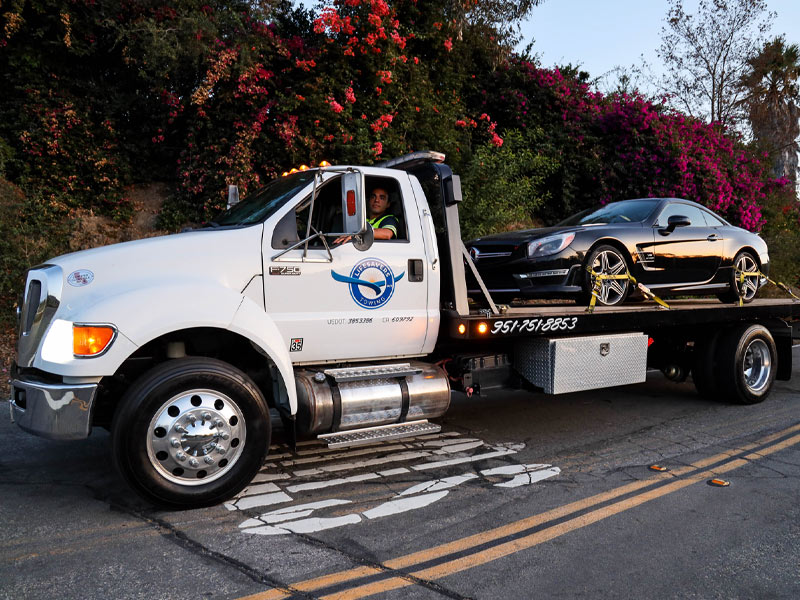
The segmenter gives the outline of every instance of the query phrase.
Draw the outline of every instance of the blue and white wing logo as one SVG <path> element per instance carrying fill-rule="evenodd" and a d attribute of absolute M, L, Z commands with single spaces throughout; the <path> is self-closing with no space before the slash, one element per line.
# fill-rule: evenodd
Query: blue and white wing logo
<path fill-rule="evenodd" d="M 395 289 L 396 283 L 404 277 L 405 271 L 395 276 L 390 266 L 382 260 L 375 258 L 368 258 L 356 263 L 349 275 L 343 275 L 331 270 L 331 274 L 334 280 L 348 284 L 351 296 L 356 303 L 367 309 L 376 309 L 385 305 L 392 297 Z"/>

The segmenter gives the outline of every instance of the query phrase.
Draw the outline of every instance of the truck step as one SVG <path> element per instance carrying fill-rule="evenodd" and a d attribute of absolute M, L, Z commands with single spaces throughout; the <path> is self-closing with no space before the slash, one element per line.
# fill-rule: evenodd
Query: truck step
<path fill-rule="evenodd" d="M 342 368 L 326 369 L 324 373 L 339 383 L 346 382 L 374 379 L 396 378 L 410 376 L 421 372 L 421 369 L 412 367 L 409 363 L 398 363 L 396 364 L 391 364 L 360 366 Z"/>
<path fill-rule="evenodd" d="M 369 444 L 375 442 L 435 433 L 441 431 L 441 426 L 431 423 L 426 420 L 420 420 L 411 422 L 394 424 L 319 435 L 318 439 L 326 443 L 329 448 L 349 447 Z"/>

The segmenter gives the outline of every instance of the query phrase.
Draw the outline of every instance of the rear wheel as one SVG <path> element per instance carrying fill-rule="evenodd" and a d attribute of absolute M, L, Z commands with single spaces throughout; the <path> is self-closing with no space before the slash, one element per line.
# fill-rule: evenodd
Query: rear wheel
<path fill-rule="evenodd" d="M 205 358 L 184 358 L 167 362 L 144 374 L 125 394 L 112 423 L 112 441 L 115 464 L 123 477 L 141 496 L 157 504 L 173 507 L 187 508 L 211 505 L 229 498 L 245 487 L 258 471 L 270 442 L 271 426 L 267 404 L 255 383 L 245 374 L 231 365 L 218 360 Z"/>
<path fill-rule="evenodd" d="M 759 271 L 758 263 L 751 253 L 743 251 L 736 255 L 729 280 L 729 290 L 717 296 L 723 303 L 738 303 L 740 298 L 745 303 L 751 302 L 755 297 L 759 288 L 760 276 L 756 275 L 749 276 L 745 276 L 743 281 L 740 281 L 739 271 L 747 273 L 753 273 Z"/>
<path fill-rule="evenodd" d="M 622 252 L 618 249 L 609 245 L 601 245 L 592 250 L 585 263 L 594 275 L 613 276 L 621 276 L 629 274 L 628 264 Z M 624 278 L 616 279 L 599 279 L 599 285 L 597 303 L 606 306 L 612 306 L 622 304 L 630 291 L 630 281 Z M 581 304 L 588 304 L 595 286 L 595 278 L 587 272 L 584 276 L 583 291 L 579 299 Z"/>
<path fill-rule="evenodd" d="M 761 402 L 766 398 L 771 390 L 776 375 L 777 361 L 776 345 L 768 329 L 760 325 L 751 325 L 745 324 L 734 328 L 720 336 L 716 352 L 717 379 L 722 398 L 728 401 L 743 404 L 753 404 Z"/>

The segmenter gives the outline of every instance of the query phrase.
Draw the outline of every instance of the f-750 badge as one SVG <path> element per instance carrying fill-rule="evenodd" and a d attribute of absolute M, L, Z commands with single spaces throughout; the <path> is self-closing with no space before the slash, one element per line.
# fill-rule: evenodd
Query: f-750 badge
<path fill-rule="evenodd" d="M 273 266 L 269 268 L 269 275 L 286 276 L 297 276 L 301 275 L 301 267 L 297 266 Z"/>

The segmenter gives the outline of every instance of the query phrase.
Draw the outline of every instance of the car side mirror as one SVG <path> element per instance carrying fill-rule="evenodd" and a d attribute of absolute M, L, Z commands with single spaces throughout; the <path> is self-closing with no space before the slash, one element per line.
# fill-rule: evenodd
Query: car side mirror
<path fill-rule="evenodd" d="M 691 222 L 687 216 L 681 215 L 672 215 L 668 219 L 667 227 L 660 230 L 661 235 L 667 235 L 673 232 L 676 228 L 690 226 Z"/>
<path fill-rule="evenodd" d="M 341 179 L 342 183 L 342 212 L 344 219 L 344 233 L 359 235 L 363 234 L 367 228 L 371 229 L 366 220 L 366 204 L 364 198 L 364 187 L 363 174 L 358 171 L 350 171 L 343 174 Z"/>
<path fill-rule="evenodd" d="M 228 195 L 227 210 L 239 203 L 239 193 L 238 186 L 234 185 L 228 185 Z"/>

